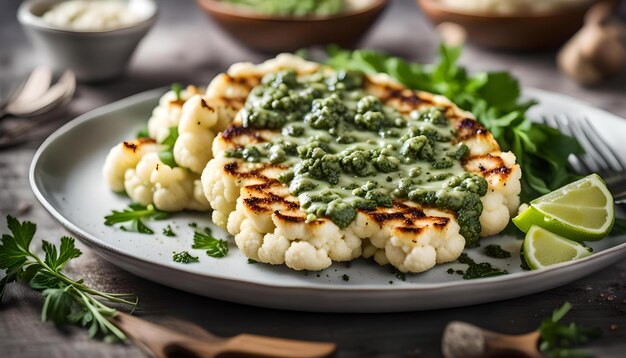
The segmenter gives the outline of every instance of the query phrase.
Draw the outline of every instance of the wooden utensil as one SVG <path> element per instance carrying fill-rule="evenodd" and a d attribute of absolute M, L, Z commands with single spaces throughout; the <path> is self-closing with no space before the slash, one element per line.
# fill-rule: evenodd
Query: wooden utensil
<path fill-rule="evenodd" d="M 538 348 L 540 337 L 539 332 L 535 331 L 527 334 L 514 336 L 502 334 L 482 329 L 476 326 L 464 322 L 454 321 L 447 325 L 442 338 L 442 349 L 443 355 L 447 358 L 506 357 L 517 357 L 540 358 L 543 356 Z"/>
<path fill-rule="evenodd" d="M 178 356 L 207 358 L 221 355 L 263 357 L 313 358 L 330 356 L 336 349 L 336 345 L 332 343 L 310 342 L 243 334 L 229 338 L 218 337 L 191 323 L 178 324 L 178 328 L 186 330 L 188 335 L 124 313 L 119 312 L 112 320 L 139 348 L 153 357 L 160 358 Z"/>

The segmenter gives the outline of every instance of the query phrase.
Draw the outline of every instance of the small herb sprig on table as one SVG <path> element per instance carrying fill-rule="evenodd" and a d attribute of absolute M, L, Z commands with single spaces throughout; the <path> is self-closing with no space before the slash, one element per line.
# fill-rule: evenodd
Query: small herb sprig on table
<path fill-rule="evenodd" d="M 121 230 L 137 232 L 144 234 L 154 234 L 154 231 L 143 223 L 142 219 L 147 219 L 162 220 L 169 217 L 169 213 L 158 210 L 152 205 L 144 206 L 140 204 L 132 203 L 122 211 L 113 210 L 110 215 L 105 216 L 105 225 L 110 226 L 117 224 L 130 222 L 130 226 L 121 226 Z"/>
<path fill-rule="evenodd" d="M 126 340 L 124 333 L 108 320 L 118 312 L 106 304 L 121 304 L 134 308 L 137 304 L 137 298 L 130 294 L 118 294 L 108 293 L 93 289 L 84 284 L 83 280 L 73 280 L 61 272 L 64 266 L 71 260 L 80 256 L 82 252 L 75 247 L 73 238 L 62 236 L 59 248 L 46 241 L 42 241 L 42 248 L 45 254 L 43 260 L 29 249 L 36 230 L 36 225 L 29 221 L 20 222 L 13 217 L 7 216 L 7 225 L 11 234 L 3 234 L 1 239 L 0 252 L 0 269 L 5 270 L 5 275 L 0 281 L 0 301 L 7 284 L 16 281 L 28 283 L 30 287 L 42 293 L 44 301 L 41 317 L 42 321 L 52 321 L 58 324 L 73 323 L 88 327 L 89 337 L 102 336 L 106 341 Z"/>
<path fill-rule="evenodd" d="M 590 357 L 590 353 L 578 347 L 587 343 L 593 339 L 599 337 L 601 333 L 599 329 L 582 327 L 573 322 L 569 324 L 560 323 L 561 319 L 568 313 L 572 306 L 569 302 L 565 302 L 562 306 L 554 311 L 551 316 L 543 321 L 538 330 L 541 337 L 540 350 L 548 358 L 573 357 Z"/>

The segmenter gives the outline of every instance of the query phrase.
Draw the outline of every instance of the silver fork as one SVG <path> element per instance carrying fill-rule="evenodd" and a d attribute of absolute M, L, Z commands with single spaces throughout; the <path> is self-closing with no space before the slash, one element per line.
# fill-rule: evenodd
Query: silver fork
<path fill-rule="evenodd" d="M 621 204 L 626 204 L 626 162 L 606 142 L 594 126 L 590 123 L 589 119 L 585 117 L 581 119 L 573 120 L 563 114 L 562 115 L 551 117 L 543 117 L 542 122 L 547 125 L 558 129 L 565 134 L 569 135 L 576 138 L 586 152 L 582 155 L 571 155 L 569 159 L 569 163 L 574 170 L 580 174 L 598 173 L 603 179 L 612 193 L 616 203 Z"/>

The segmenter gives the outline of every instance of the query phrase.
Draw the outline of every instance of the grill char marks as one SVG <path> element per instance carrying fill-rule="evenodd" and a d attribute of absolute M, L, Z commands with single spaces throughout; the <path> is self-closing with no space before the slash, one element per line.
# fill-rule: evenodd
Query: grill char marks
<path fill-rule="evenodd" d="M 153 139 L 151 138 L 139 138 L 137 139 L 123 142 L 123 146 L 125 150 L 132 151 L 134 154 L 138 148 L 145 144 L 153 144 L 157 142 Z"/>
<path fill-rule="evenodd" d="M 255 143 L 262 143 L 267 141 L 258 131 L 252 128 L 244 127 L 240 125 L 232 125 L 223 131 L 221 136 L 224 141 L 231 143 L 237 143 L 239 138 L 246 137 L 250 139 Z"/>
<path fill-rule="evenodd" d="M 360 210 L 358 211 L 366 215 L 382 227 L 388 223 L 396 222 L 397 223 L 402 222 L 405 226 L 399 226 L 395 229 L 400 229 L 407 233 L 412 232 L 419 234 L 421 228 L 430 224 L 440 229 L 442 229 L 448 224 L 450 219 L 445 217 L 431 216 L 426 215 L 422 209 L 417 207 L 407 205 L 399 201 L 394 201 L 392 208 L 384 208 L 380 207 L 372 210 Z M 420 230 L 412 231 L 413 229 L 420 229 Z"/>
<path fill-rule="evenodd" d="M 478 136 L 488 136 L 489 132 L 477 121 L 469 118 L 464 118 L 458 122 L 456 127 L 457 131 L 457 139 L 460 141 L 465 141 Z"/>
<path fill-rule="evenodd" d="M 475 156 L 468 158 L 464 161 L 463 166 L 468 170 L 480 173 L 484 178 L 495 177 L 499 177 L 499 180 L 506 181 L 511 174 L 512 170 L 506 164 L 501 157 L 491 155 L 490 154 L 479 156 Z"/>

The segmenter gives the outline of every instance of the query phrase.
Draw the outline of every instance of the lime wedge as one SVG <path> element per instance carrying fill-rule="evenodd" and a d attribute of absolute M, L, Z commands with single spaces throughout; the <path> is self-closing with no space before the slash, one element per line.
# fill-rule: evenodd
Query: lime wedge
<path fill-rule="evenodd" d="M 612 196 L 601 178 L 596 174 L 592 174 L 586 177 L 547 194 L 532 201 L 527 209 L 513 219 L 514 224 L 522 231 L 527 232 L 534 224 L 559 235 L 579 242 L 600 240 L 608 235 L 612 228 L 614 221 L 614 205 Z"/>
<path fill-rule="evenodd" d="M 548 266 L 581 258 L 591 255 L 591 251 L 579 243 L 562 237 L 540 227 L 533 225 L 528 232 L 523 243 L 523 258 L 531 269 L 539 269 Z"/>

